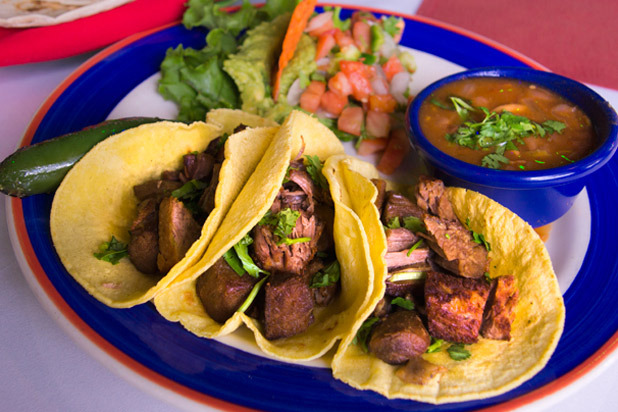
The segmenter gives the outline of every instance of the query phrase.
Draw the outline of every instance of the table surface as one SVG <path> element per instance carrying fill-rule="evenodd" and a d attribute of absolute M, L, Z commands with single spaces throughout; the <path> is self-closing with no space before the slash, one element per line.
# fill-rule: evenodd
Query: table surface
<path fill-rule="evenodd" d="M 173 411 L 178 409 L 156 394 L 150 393 L 124 380 L 112 366 L 102 364 L 76 342 L 53 319 L 37 299 L 22 274 L 10 243 L 7 227 L 5 201 L 0 201 L 0 323 L 0 395 L 2 410 L 19 411 L 41 410 L 46 411 L 111 411 L 128 410 Z M 49 62 L 0 68 L 0 158 L 4 158 L 14 151 L 32 117 L 46 98 L 62 80 L 94 53 L 88 53 L 76 57 Z M 526 410 L 560 410 L 564 412 L 587 410 L 587 412 L 615 410 L 618 403 L 618 363 L 607 361 L 580 380 L 539 403 L 528 406 Z M 391 0 L 380 4 L 380 8 L 414 14 L 421 0 Z M 618 108 L 618 91 L 592 86 L 614 106 Z M 339 0 L 338 3 L 376 6 L 372 1 L 355 0 L 351 1 Z"/>

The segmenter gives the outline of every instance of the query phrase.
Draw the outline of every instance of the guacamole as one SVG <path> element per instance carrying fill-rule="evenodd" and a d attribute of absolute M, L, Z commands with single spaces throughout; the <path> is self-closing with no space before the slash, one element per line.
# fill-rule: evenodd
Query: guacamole
<path fill-rule="evenodd" d="M 272 97 L 271 81 L 272 75 L 276 70 L 282 43 L 289 24 L 290 14 L 284 14 L 269 22 L 264 22 L 248 32 L 238 52 L 230 56 L 223 64 L 224 69 L 232 78 L 238 87 L 242 102 L 242 110 L 279 121 L 286 117 L 292 109 L 287 103 L 286 96 L 292 83 L 299 77 L 308 79 L 310 74 L 316 70 L 316 64 L 314 60 L 316 47 L 315 42 L 307 35 L 303 35 L 298 45 L 294 56 L 282 73 L 280 91 L 277 103 Z"/>

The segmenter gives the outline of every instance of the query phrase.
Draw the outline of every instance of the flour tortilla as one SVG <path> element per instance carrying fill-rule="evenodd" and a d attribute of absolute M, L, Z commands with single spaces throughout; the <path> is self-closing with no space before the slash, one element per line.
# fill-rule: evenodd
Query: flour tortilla
<path fill-rule="evenodd" d="M 258 347 L 270 356 L 287 361 L 307 361 L 322 356 L 345 334 L 358 315 L 358 310 L 365 306 L 371 292 L 372 270 L 367 241 L 358 217 L 341 201 L 349 197 L 338 183 L 336 171 L 331 169 L 328 160 L 323 168 L 335 206 L 334 233 L 336 252 L 341 268 L 341 293 L 330 306 L 314 311 L 315 320 L 308 330 L 293 337 L 270 341 L 264 338 L 259 322 L 241 313 L 236 313 L 224 324 L 220 324 L 209 317 L 197 296 L 195 283 L 198 277 L 254 227 L 269 209 L 279 190 L 289 164 L 304 146 L 303 155 L 317 155 L 321 160 L 343 153 L 343 146 L 330 130 L 311 117 L 301 112 L 293 112 L 282 125 L 261 162 L 241 193 L 237 198 L 202 258 L 179 279 L 155 297 L 154 302 L 157 309 L 167 320 L 179 322 L 188 330 L 199 336 L 210 338 L 226 335 L 233 332 L 243 324 L 253 331 Z"/>
<path fill-rule="evenodd" d="M 215 206 L 203 226 L 200 237 L 191 247 L 184 258 L 163 277 L 140 273 L 127 258 L 115 265 L 96 259 L 93 254 L 103 242 L 109 241 L 112 235 L 124 243 L 129 241 L 128 229 L 136 215 L 138 201 L 133 192 L 133 185 L 157 178 L 166 170 L 179 170 L 182 166 L 182 156 L 188 153 L 205 150 L 210 142 L 224 133 L 224 127 L 214 119 L 213 123 L 196 122 L 190 125 L 173 122 L 160 122 L 140 126 L 110 137 L 94 147 L 71 169 L 57 190 L 51 207 L 50 226 L 54 246 L 67 271 L 93 296 L 108 306 L 120 308 L 130 307 L 148 301 L 201 257 L 227 211 L 261 159 L 278 127 L 250 128 L 229 137 L 225 145 L 225 160 L 221 168 L 215 196 Z M 232 130 L 241 122 L 249 126 L 264 124 L 261 120 L 236 110 L 236 125 L 231 120 L 229 112 L 224 113 L 228 130 Z M 213 118 L 219 120 L 219 113 L 213 113 Z"/>
<path fill-rule="evenodd" d="M 372 297 L 362 319 L 358 320 L 342 342 L 332 361 L 333 376 L 356 388 L 373 390 L 389 398 L 402 398 L 437 404 L 466 401 L 496 396 L 514 388 L 531 378 L 545 366 L 557 345 L 564 326 L 565 310 L 563 301 L 547 250 L 535 231 L 518 216 L 494 201 L 476 192 L 459 188 L 449 188 L 448 193 L 455 212 L 461 221 L 468 222 L 471 229 L 482 234 L 491 245 L 490 258 L 490 277 L 496 277 L 511 274 L 515 276 L 519 295 L 511 341 L 480 339 L 478 343 L 466 347 L 472 354 L 468 360 L 458 362 L 451 359 L 445 351 L 422 355 L 427 361 L 447 367 L 448 371 L 437 381 L 424 385 L 405 384 L 394 375 L 398 366 L 389 365 L 362 350 L 352 342 L 363 320 L 372 313 L 373 309 L 384 293 L 383 283 L 386 275 L 384 260 L 386 240 L 377 233 L 383 229 L 373 202 L 378 192 L 368 179 L 378 176 L 372 166 L 353 158 L 341 158 L 347 191 L 352 193 L 350 206 L 361 218 L 366 232 L 374 234 L 369 245 L 372 250 L 375 279 Z"/>
<path fill-rule="evenodd" d="M 96 14 L 120 6 L 133 0 L 0 0 L 0 27 L 17 28 L 33 27 L 54 25 L 71 21 Z"/>

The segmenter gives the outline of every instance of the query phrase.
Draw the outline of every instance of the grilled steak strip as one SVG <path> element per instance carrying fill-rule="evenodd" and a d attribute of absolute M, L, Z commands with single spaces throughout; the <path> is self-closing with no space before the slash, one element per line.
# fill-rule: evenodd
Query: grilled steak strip
<path fill-rule="evenodd" d="M 201 231 L 201 227 L 194 219 L 190 211 L 186 208 L 182 202 L 173 197 L 166 197 L 161 203 L 159 207 L 159 222 L 158 226 L 159 236 L 159 254 L 157 258 L 157 264 L 160 272 L 166 273 L 177 263 L 182 259 L 190 247 L 198 238 Z"/>
<path fill-rule="evenodd" d="M 240 276 L 228 265 L 224 258 L 220 258 L 203 274 L 197 279 L 196 286 L 196 291 L 199 298 L 203 305 L 205 310 L 212 319 L 220 323 L 225 323 L 244 302 L 255 284 L 259 280 L 247 274 Z"/>
<path fill-rule="evenodd" d="M 417 314 L 413 311 L 404 310 L 390 313 L 381 321 L 377 325 L 371 334 L 368 346 L 371 353 L 385 362 L 391 364 L 400 364 L 425 352 L 430 344 L 430 337 Z"/>
<path fill-rule="evenodd" d="M 518 299 L 518 292 L 514 278 L 511 274 L 494 278 L 492 287 L 485 310 L 481 330 L 481 335 L 486 338 L 500 340 L 510 340 L 511 325 L 515 318 L 515 314 L 514 310 Z"/>
<path fill-rule="evenodd" d="M 467 279 L 443 273 L 430 271 L 427 275 L 425 286 L 425 300 L 428 319 L 428 326 L 431 336 L 438 339 L 443 339 L 450 342 L 469 344 L 477 342 L 480 328 L 482 323 L 484 310 L 490 290 L 490 286 L 485 279 Z"/>
<path fill-rule="evenodd" d="M 148 198 L 138 204 L 137 216 L 130 229 L 131 238 L 128 247 L 129 258 L 133 264 L 140 272 L 148 274 L 154 274 L 158 272 L 157 261 L 157 256 L 159 251 L 158 236 L 158 201 L 154 198 Z"/>
<path fill-rule="evenodd" d="M 440 180 L 421 175 L 418 185 L 416 187 L 416 201 L 418 206 L 425 211 L 446 220 L 458 220 L 453 210 L 449 199 L 446 193 L 444 183 Z"/>

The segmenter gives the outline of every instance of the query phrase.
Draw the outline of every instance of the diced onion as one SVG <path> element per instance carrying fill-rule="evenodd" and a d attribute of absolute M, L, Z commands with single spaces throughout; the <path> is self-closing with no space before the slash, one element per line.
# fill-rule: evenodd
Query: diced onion
<path fill-rule="evenodd" d="M 418 280 L 426 278 L 426 273 L 423 271 L 405 270 L 393 273 L 388 279 L 389 282 L 396 282 L 414 280 Z"/>
<path fill-rule="evenodd" d="M 332 20 L 332 12 L 328 11 L 330 12 L 326 12 L 319 14 L 310 20 L 307 25 L 305 29 L 305 32 L 310 32 L 317 29 L 321 27 L 325 24 L 330 20 Z"/>
<path fill-rule="evenodd" d="M 300 78 L 297 78 L 292 84 L 289 89 L 288 91 L 287 98 L 287 103 L 292 106 L 297 106 L 300 102 L 300 97 L 305 89 L 301 88 L 300 82 Z"/>
<path fill-rule="evenodd" d="M 395 99 L 398 103 L 403 104 L 407 104 L 407 98 L 405 95 L 409 87 L 411 76 L 407 71 L 402 71 L 393 76 L 391 81 L 390 88 L 390 93 Z"/>
<path fill-rule="evenodd" d="M 397 45 L 393 39 L 389 34 L 385 32 L 384 35 L 384 41 L 380 48 L 379 53 L 382 56 L 387 59 L 397 52 L 398 48 L 397 49 Z"/>
<path fill-rule="evenodd" d="M 376 74 L 371 80 L 371 84 L 374 94 L 380 95 L 384 95 L 389 93 L 388 86 L 385 75 L 382 69 L 379 65 L 375 65 L 376 69 Z"/>

